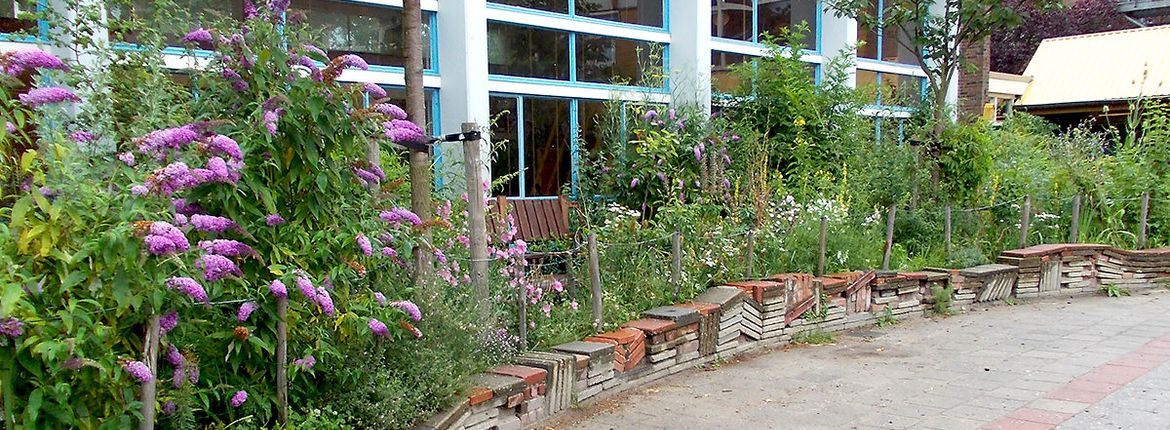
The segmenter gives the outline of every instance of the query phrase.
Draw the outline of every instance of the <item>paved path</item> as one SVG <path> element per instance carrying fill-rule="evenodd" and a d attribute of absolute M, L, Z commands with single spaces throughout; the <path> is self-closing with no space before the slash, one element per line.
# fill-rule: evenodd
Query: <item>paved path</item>
<path fill-rule="evenodd" d="M 781 429 L 804 428 L 847 429 L 895 428 L 968 429 L 988 428 L 1025 429 L 1170 429 L 1170 291 L 1159 290 L 1125 298 L 1077 297 L 1072 301 L 1045 301 L 973 311 L 945 319 L 908 321 L 889 328 L 872 328 L 840 335 L 834 345 L 800 347 L 766 353 L 708 370 L 694 369 L 574 411 L 548 426 L 558 429 Z"/>

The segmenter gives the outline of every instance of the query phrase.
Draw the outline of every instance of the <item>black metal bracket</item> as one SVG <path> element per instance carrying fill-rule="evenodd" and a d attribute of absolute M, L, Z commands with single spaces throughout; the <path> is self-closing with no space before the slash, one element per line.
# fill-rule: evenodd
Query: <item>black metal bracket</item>
<path fill-rule="evenodd" d="M 442 142 L 463 142 L 480 140 L 482 137 L 480 131 L 470 131 L 468 132 L 449 134 L 442 136 L 432 137 L 429 143 L 432 144 Z"/>

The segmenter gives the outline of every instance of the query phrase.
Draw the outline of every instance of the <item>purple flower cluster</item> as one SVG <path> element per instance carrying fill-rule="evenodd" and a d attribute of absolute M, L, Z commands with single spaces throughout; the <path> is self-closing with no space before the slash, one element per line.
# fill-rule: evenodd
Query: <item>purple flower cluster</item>
<path fill-rule="evenodd" d="M 230 398 L 230 403 L 233 408 L 237 408 L 244 404 L 248 398 L 248 393 L 243 390 L 239 390 Z"/>
<path fill-rule="evenodd" d="M 367 94 L 373 99 L 376 100 L 381 99 L 387 97 L 386 91 L 380 86 L 376 84 L 372 83 L 365 83 L 363 86 L 362 91 Z"/>
<path fill-rule="evenodd" d="M 359 181 L 363 186 L 370 186 L 378 184 L 382 179 L 382 178 L 374 172 L 369 170 L 354 166 L 353 170 Z"/>
<path fill-rule="evenodd" d="M 121 161 L 128 166 L 133 167 L 136 165 L 136 158 L 132 152 L 123 152 L 116 155 L 116 158 Z"/>
<path fill-rule="evenodd" d="M 246 321 L 255 310 L 259 308 L 259 305 L 255 302 L 249 301 L 242 304 L 239 308 L 237 314 L 237 320 L 241 322 Z"/>
<path fill-rule="evenodd" d="M 189 202 L 185 199 L 181 198 L 176 198 L 171 200 L 172 205 L 177 213 L 178 213 L 190 216 L 202 212 L 202 208 L 195 204 Z"/>
<path fill-rule="evenodd" d="M 371 241 L 363 234 L 359 233 L 355 239 L 362 253 L 366 256 L 372 256 L 373 253 Z"/>
<path fill-rule="evenodd" d="M 68 89 L 60 87 L 45 87 L 31 90 L 24 94 L 19 95 L 19 99 L 21 103 L 29 107 L 37 107 L 50 104 L 55 104 L 69 101 L 78 103 L 81 99 Z"/>
<path fill-rule="evenodd" d="M 10 133 L 15 133 L 17 130 L 16 126 L 13 123 L 5 121 L 5 129 L 7 133 L 12 134 Z"/>
<path fill-rule="evenodd" d="M 287 221 L 279 214 L 271 214 L 266 217 L 265 221 L 268 226 L 275 226 L 280 225 L 285 223 Z"/>
<path fill-rule="evenodd" d="M 167 400 L 169 401 L 164 402 L 162 406 L 162 412 L 166 415 L 171 415 L 175 413 L 177 409 L 177 406 L 175 402 L 171 400 Z"/>
<path fill-rule="evenodd" d="M 234 229 L 238 227 L 236 223 L 228 218 L 209 215 L 195 214 L 190 217 L 190 220 L 195 229 L 202 232 L 208 232 L 221 233 L 230 229 Z"/>
<path fill-rule="evenodd" d="M 97 136 L 90 132 L 86 131 L 78 131 L 69 134 L 70 139 L 77 143 L 88 143 L 96 140 Z"/>
<path fill-rule="evenodd" d="M 278 280 L 273 280 L 269 286 L 269 290 L 275 297 L 282 298 L 286 298 L 288 293 L 285 285 L 282 281 Z"/>
<path fill-rule="evenodd" d="M 390 306 L 400 309 L 410 317 L 414 321 L 420 321 L 422 317 L 421 311 L 417 305 L 410 301 L 404 301 L 397 301 L 390 303 Z"/>
<path fill-rule="evenodd" d="M 418 215 L 407 209 L 397 207 L 389 211 L 382 211 L 379 216 L 381 220 L 396 226 L 404 221 L 416 226 L 422 224 L 422 220 Z"/>
<path fill-rule="evenodd" d="M 315 301 L 316 295 L 316 289 L 309 278 L 303 275 L 298 275 L 295 281 L 297 288 L 307 299 Z"/>
<path fill-rule="evenodd" d="M 220 135 L 215 135 L 206 143 L 205 148 L 209 153 L 213 154 L 226 156 L 238 161 L 243 159 L 243 155 L 239 145 L 236 141 L 226 136 Z"/>
<path fill-rule="evenodd" d="M 166 156 L 195 141 L 200 137 L 198 132 L 189 126 L 184 126 L 157 130 L 137 139 L 137 145 L 140 152 L 151 156 L 158 160 L 164 160 Z"/>
<path fill-rule="evenodd" d="M 412 122 L 402 119 L 394 119 L 394 120 L 383 123 L 385 137 L 396 143 L 424 143 L 426 139 L 424 131 L 417 125 Z"/>
<path fill-rule="evenodd" d="M 394 104 L 388 103 L 379 103 L 371 107 L 372 110 L 379 113 L 387 116 L 394 120 L 405 120 L 407 117 L 407 113 L 400 107 Z"/>
<path fill-rule="evenodd" d="M 188 250 L 190 246 L 189 241 L 181 230 L 169 223 L 161 221 L 156 221 L 151 224 L 148 235 L 143 239 L 149 253 L 156 255 L 167 255 L 179 252 L 184 252 Z"/>
<path fill-rule="evenodd" d="M 21 336 L 23 333 L 23 322 L 14 317 L 8 317 L 0 321 L 0 335 L 15 338 Z"/>
<path fill-rule="evenodd" d="M 248 20 L 256 18 L 258 15 L 258 10 L 255 4 L 250 0 L 244 0 L 243 7 L 243 11 L 244 19 Z"/>
<path fill-rule="evenodd" d="M 174 344 L 170 344 L 166 356 L 167 361 L 173 366 L 177 367 L 181 367 L 184 361 L 184 357 Z"/>
<path fill-rule="evenodd" d="M 269 110 L 265 110 L 262 115 L 262 123 L 268 133 L 274 137 L 277 133 L 279 119 L 283 116 L 284 110 L 279 108 Z"/>
<path fill-rule="evenodd" d="M 4 56 L 0 56 L 0 63 L 3 63 L 0 69 L 6 74 L 13 76 L 18 76 L 29 70 L 38 69 L 68 70 L 68 66 L 61 60 L 57 57 L 49 53 L 39 49 L 34 48 L 32 49 L 12 52 Z"/>
<path fill-rule="evenodd" d="M 125 361 L 122 365 L 123 369 L 135 379 L 144 383 L 153 380 L 154 376 L 150 368 L 144 363 L 140 361 Z"/>
<path fill-rule="evenodd" d="M 207 241 L 201 241 L 196 245 L 208 253 L 230 257 L 241 256 L 249 256 L 256 255 L 256 252 L 249 246 L 239 241 L 226 239 L 218 239 Z"/>
<path fill-rule="evenodd" d="M 368 325 L 372 333 L 377 336 L 388 337 L 390 336 L 387 326 L 382 322 L 376 319 L 372 318 L 368 321 Z"/>
<path fill-rule="evenodd" d="M 322 287 L 318 287 L 316 292 L 315 301 L 322 309 L 323 312 L 328 316 L 332 317 L 335 313 L 335 306 L 329 293 L 328 290 Z"/>
<path fill-rule="evenodd" d="M 342 67 L 347 68 L 363 70 L 368 70 L 369 66 L 367 62 L 358 55 L 350 54 L 346 54 L 335 59 Z"/>
<path fill-rule="evenodd" d="M 194 44 L 195 45 L 202 49 L 214 49 L 214 39 L 211 33 L 207 29 L 199 28 L 188 32 L 181 40 L 181 42 Z"/>
<path fill-rule="evenodd" d="M 374 295 L 376 302 L 380 305 L 378 306 L 385 307 L 387 304 L 387 300 L 385 296 L 380 292 L 375 292 Z"/>
<path fill-rule="evenodd" d="M 316 358 L 312 355 L 308 355 L 303 358 L 294 360 L 293 360 L 292 364 L 306 369 L 310 369 L 316 365 Z"/>
<path fill-rule="evenodd" d="M 318 56 L 323 58 L 327 58 L 328 56 L 326 52 L 320 48 L 312 44 L 306 44 L 301 47 L 307 52 L 318 55 Z"/>
<path fill-rule="evenodd" d="M 220 255 L 208 254 L 202 256 L 196 261 L 195 266 L 203 270 L 205 280 L 213 282 L 218 281 L 228 276 L 242 276 L 242 272 L 231 259 Z"/>
<path fill-rule="evenodd" d="M 195 280 L 189 277 L 171 277 L 166 282 L 167 286 L 180 292 L 190 297 L 197 302 L 208 302 L 208 297 L 202 286 Z"/>
<path fill-rule="evenodd" d="M 172 310 L 160 317 L 160 327 L 161 335 L 165 335 L 171 331 L 177 326 L 178 322 L 178 316 L 177 311 Z"/>
<path fill-rule="evenodd" d="M 174 162 L 161 168 L 157 169 L 148 176 L 145 182 L 145 186 L 151 191 L 161 195 L 168 195 L 199 185 L 200 180 L 186 164 L 182 162 Z"/>

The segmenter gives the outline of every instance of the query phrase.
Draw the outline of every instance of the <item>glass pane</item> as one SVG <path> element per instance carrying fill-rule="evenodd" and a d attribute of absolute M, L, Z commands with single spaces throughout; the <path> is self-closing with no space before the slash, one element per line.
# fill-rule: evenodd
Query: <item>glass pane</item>
<path fill-rule="evenodd" d="M 712 8 L 712 36 L 747 41 L 753 40 L 753 11 L 752 0 L 711 0 Z"/>
<path fill-rule="evenodd" d="M 568 0 L 489 0 L 489 2 L 528 8 L 568 14 Z"/>
<path fill-rule="evenodd" d="M 109 36 L 111 40 L 129 43 L 141 43 L 139 28 L 127 27 L 128 21 L 136 19 L 142 21 L 139 24 L 161 33 L 168 45 L 177 46 L 182 45 L 179 39 L 194 27 L 209 27 L 211 23 L 227 19 L 243 19 L 243 0 L 175 0 L 177 10 L 156 11 L 155 0 L 133 0 L 127 3 L 114 3 L 109 6 Z"/>
<path fill-rule="evenodd" d="M 501 177 L 510 175 L 511 179 L 494 187 L 492 191 L 492 195 L 520 196 L 519 176 L 515 174 L 520 170 L 518 150 L 519 146 L 517 101 L 516 97 L 503 97 L 491 96 L 489 103 L 491 117 L 496 120 L 492 125 L 490 137 L 494 151 L 492 156 L 491 169 L 493 184 Z"/>
<path fill-rule="evenodd" d="M 489 73 L 495 74 L 567 80 L 569 76 L 569 50 L 567 33 L 542 29 L 489 22 L 488 33 Z"/>
<path fill-rule="evenodd" d="M 856 69 L 856 87 L 861 93 L 865 95 L 866 102 L 876 104 L 877 102 L 877 91 L 878 73 L 868 70 Z"/>
<path fill-rule="evenodd" d="M 877 30 L 868 28 L 858 21 L 857 28 L 857 39 L 859 43 L 856 56 L 859 58 L 878 59 L 877 45 L 878 41 Z M 876 16 L 877 12 L 877 0 L 872 0 L 872 2 L 864 13 L 870 16 Z"/>
<path fill-rule="evenodd" d="M 588 82 L 652 85 L 644 79 L 643 70 L 656 75 L 663 67 L 661 45 L 645 42 L 591 35 L 579 34 L 577 38 L 577 80 Z"/>
<path fill-rule="evenodd" d="M 917 59 L 912 39 L 914 30 L 913 26 L 907 26 L 904 28 L 897 26 L 888 26 L 883 29 L 882 36 L 881 59 L 884 61 L 906 64 L 917 64 Z"/>
<path fill-rule="evenodd" d="M 526 97 L 524 101 L 524 125 L 526 196 L 550 196 L 559 195 L 563 186 L 569 183 L 571 176 L 571 166 L 570 127 L 576 125 L 571 123 L 569 112 L 570 100 Z"/>
<path fill-rule="evenodd" d="M 613 21 L 657 27 L 663 27 L 663 0 L 630 0 L 624 1 L 602 0 L 576 0 L 575 11 L 577 15 Z"/>
<path fill-rule="evenodd" d="M 880 74 L 882 85 L 882 93 L 881 104 L 893 106 L 916 106 L 921 96 L 921 78 L 912 76 L 883 73 Z"/>
<path fill-rule="evenodd" d="M 580 100 L 578 103 L 578 119 L 579 135 L 581 142 L 581 150 L 591 152 L 595 149 L 603 145 L 603 127 L 599 122 L 605 119 L 607 112 L 606 103 L 601 101 L 590 101 Z"/>
<path fill-rule="evenodd" d="M 36 29 L 36 23 L 35 19 L 18 19 L 22 14 L 27 13 L 31 14 L 36 13 L 36 8 L 37 0 L 0 0 L 0 33 L 13 33 L 23 31 L 30 31 Z"/>
<path fill-rule="evenodd" d="M 816 36 L 817 15 L 819 11 L 817 7 L 818 0 L 760 0 L 758 8 L 759 18 L 759 34 L 769 33 L 775 35 L 780 28 L 794 29 L 803 22 L 809 31 L 804 32 L 805 37 L 801 41 L 805 48 L 815 50 L 817 41 Z"/>
<path fill-rule="evenodd" d="M 321 46 L 332 57 L 345 54 L 356 54 L 364 58 L 369 64 L 402 67 L 405 63 L 405 45 L 403 41 L 403 15 L 401 10 L 377 6 L 327 0 L 301 0 L 293 4 L 295 8 L 304 12 L 307 16 L 310 27 L 321 32 Z M 431 39 L 430 12 L 424 12 L 422 19 L 423 65 L 424 69 L 431 69 L 430 46 Z"/>
<path fill-rule="evenodd" d="M 752 61 L 754 57 L 740 54 L 717 51 L 712 51 L 712 87 L 716 92 L 729 93 L 733 93 L 740 89 L 743 83 L 739 77 L 733 72 L 732 67 L 737 64 L 746 63 Z"/>

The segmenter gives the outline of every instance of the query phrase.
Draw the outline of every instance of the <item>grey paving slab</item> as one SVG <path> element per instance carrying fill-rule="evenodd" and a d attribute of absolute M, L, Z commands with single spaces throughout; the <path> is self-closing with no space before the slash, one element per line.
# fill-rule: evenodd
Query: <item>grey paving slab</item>
<path fill-rule="evenodd" d="M 571 414 L 539 424 L 537 428 L 572 429 L 625 428 L 852 429 L 874 428 L 977 429 L 1025 407 L 1077 414 L 1061 428 L 1170 428 L 1170 365 L 1162 365 L 1093 405 L 1045 398 L 1048 394 L 1103 364 L 1120 359 L 1154 339 L 1170 334 L 1170 290 L 1121 298 L 1081 297 L 992 307 L 937 320 L 912 319 L 887 328 L 863 328 L 864 335 L 839 335 L 835 344 L 784 348 L 733 360 L 705 370 L 691 370 L 575 408 Z"/>

